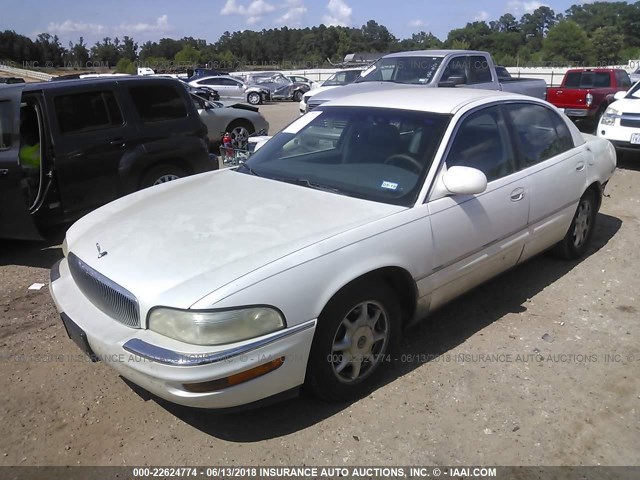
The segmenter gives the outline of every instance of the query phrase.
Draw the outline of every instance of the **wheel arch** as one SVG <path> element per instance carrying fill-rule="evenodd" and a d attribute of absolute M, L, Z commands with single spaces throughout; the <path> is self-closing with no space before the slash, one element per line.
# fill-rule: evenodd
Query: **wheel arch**
<path fill-rule="evenodd" d="M 406 269 L 396 266 L 381 267 L 358 276 L 345 283 L 334 291 L 329 297 L 322 309 L 324 311 L 331 302 L 346 289 L 358 284 L 365 284 L 371 282 L 383 282 L 388 286 L 397 298 L 402 312 L 402 326 L 408 325 L 416 312 L 418 295 L 418 291 L 416 283 L 411 275 Z"/>

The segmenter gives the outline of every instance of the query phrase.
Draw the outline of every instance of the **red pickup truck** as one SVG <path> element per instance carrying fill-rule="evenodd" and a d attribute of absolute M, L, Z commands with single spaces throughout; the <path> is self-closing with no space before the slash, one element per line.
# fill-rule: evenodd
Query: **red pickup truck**
<path fill-rule="evenodd" d="M 596 125 L 610 103 L 614 101 L 614 93 L 630 89 L 631 83 L 629 76 L 625 70 L 608 68 L 599 68 L 597 69 L 571 69 L 566 72 L 560 87 L 550 87 L 547 91 L 547 100 L 559 108 L 564 110 L 565 114 L 573 120 L 581 119 L 588 121 L 590 125 Z"/>

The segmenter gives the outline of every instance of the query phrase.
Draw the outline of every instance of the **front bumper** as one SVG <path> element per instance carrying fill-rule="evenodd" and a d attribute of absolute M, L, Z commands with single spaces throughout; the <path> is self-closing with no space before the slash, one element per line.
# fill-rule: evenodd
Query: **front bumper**
<path fill-rule="evenodd" d="M 315 329 L 316 320 L 312 320 L 269 335 L 230 345 L 211 347 L 194 346 L 165 337 L 149 330 L 130 328 L 114 320 L 93 305 L 77 287 L 69 271 L 67 260 L 63 260 L 52 268 L 50 290 L 58 312 L 65 315 L 84 332 L 88 345 L 98 359 L 103 359 L 123 377 L 161 398 L 182 405 L 205 408 L 230 408 L 256 402 L 300 386 L 304 381 L 308 357 Z M 204 393 L 188 391 L 183 385 L 211 382 L 227 378 L 242 372 L 246 372 L 280 357 L 285 359 L 280 367 L 264 375 L 234 386 Z"/>
<path fill-rule="evenodd" d="M 640 144 L 630 142 L 633 134 L 640 134 L 640 128 L 622 126 L 618 123 L 621 121 L 617 119 L 615 125 L 604 125 L 600 123 L 597 128 L 597 136 L 609 140 L 617 150 L 625 150 L 637 152 L 640 151 Z"/>

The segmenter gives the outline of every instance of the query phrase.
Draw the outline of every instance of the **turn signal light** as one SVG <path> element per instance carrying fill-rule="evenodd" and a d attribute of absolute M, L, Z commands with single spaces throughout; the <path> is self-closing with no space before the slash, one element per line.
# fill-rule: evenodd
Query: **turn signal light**
<path fill-rule="evenodd" d="M 194 393 L 207 393 L 221 390 L 244 383 L 267 374 L 281 367 L 284 363 L 286 357 L 281 357 L 264 364 L 260 365 L 251 369 L 220 379 L 199 383 L 183 384 L 183 388 L 187 391 Z"/>

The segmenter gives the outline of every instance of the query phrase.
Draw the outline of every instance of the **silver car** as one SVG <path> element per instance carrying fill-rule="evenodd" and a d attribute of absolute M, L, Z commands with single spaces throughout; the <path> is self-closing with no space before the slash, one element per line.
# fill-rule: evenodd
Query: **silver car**
<path fill-rule="evenodd" d="M 247 105 L 237 104 L 226 106 L 219 102 L 211 102 L 195 95 L 191 95 L 202 121 L 208 127 L 208 137 L 211 147 L 214 148 L 220 144 L 223 136 L 226 132 L 230 134 L 235 148 L 239 148 L 243 145 L 246 145 L 249 135 L 258 132 L 265 135 L 268 134 L 269 124 L 263 115 L 259 113 L 258 109 Z"/>
<path fill-rule="evenodd" d="M 269 89 L 262 87 L 245 83 L 240 79 L 230 76 L 212 76 L 195 79 L 189 83 L 190 85 L 200 87 L 209 87 L 215 89 L 219 94 L 221 99 L 241 99 L 252 105 L 257 105 L 269 100 L 271 96 Z"/>

